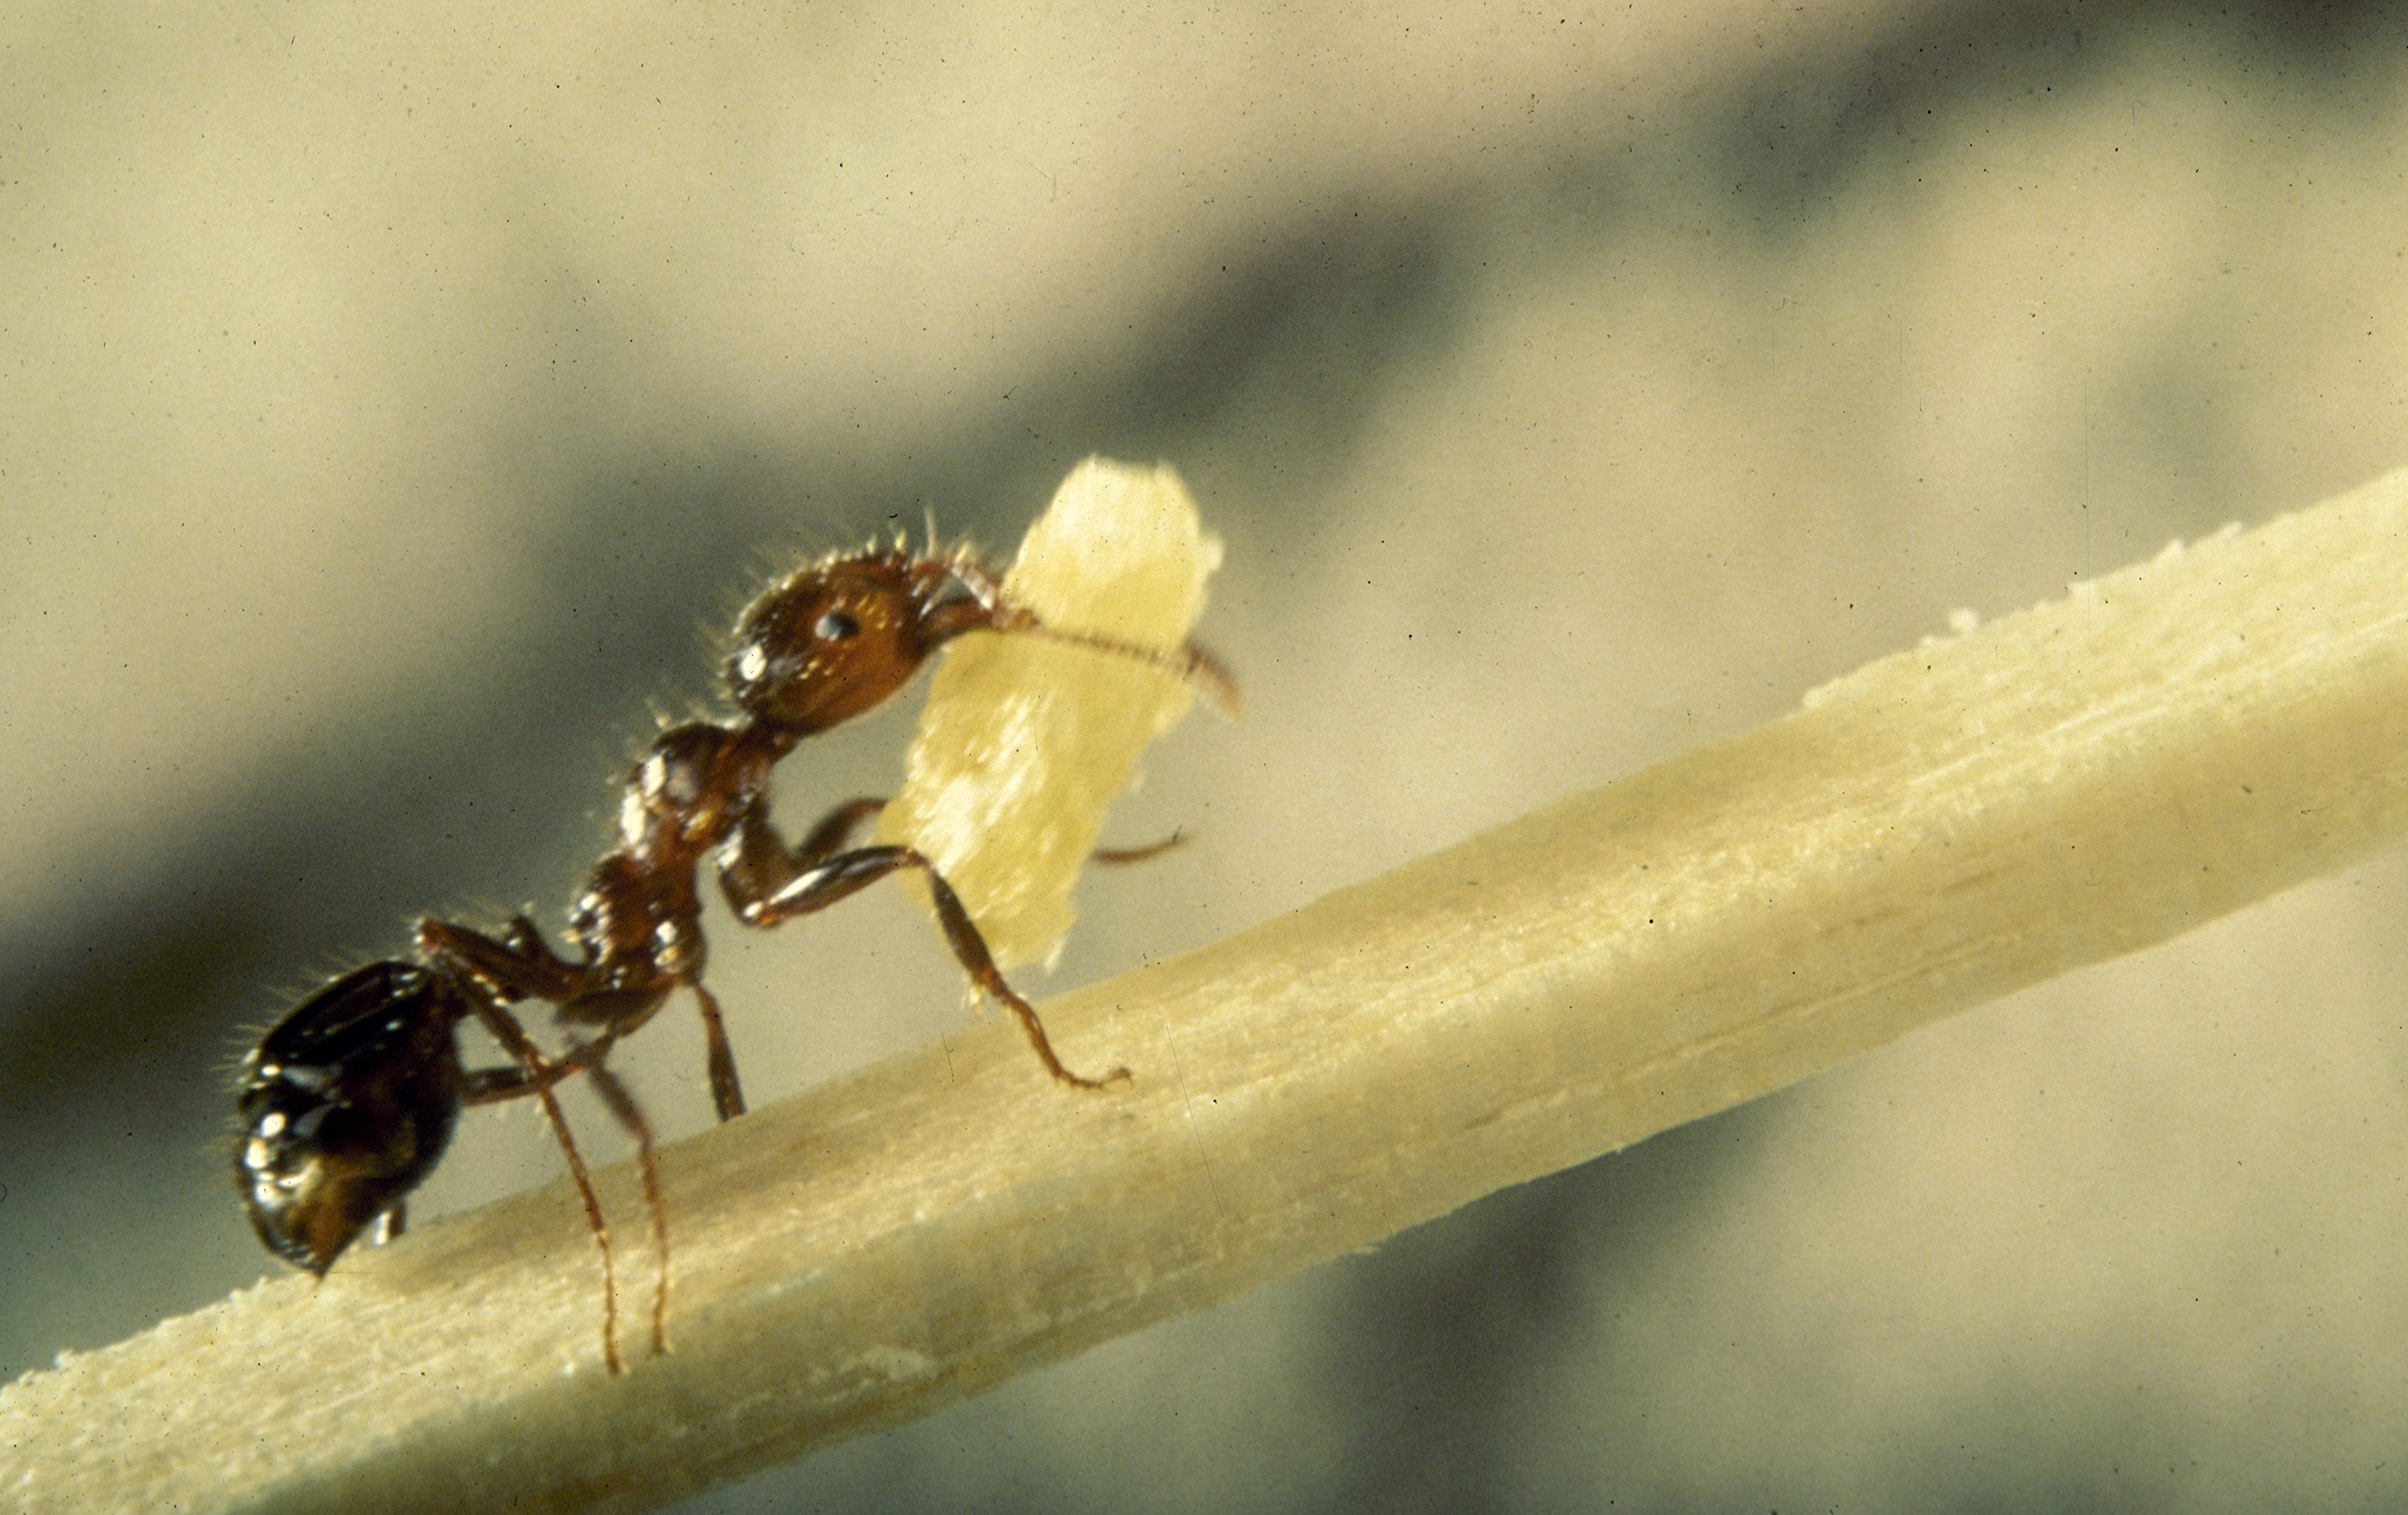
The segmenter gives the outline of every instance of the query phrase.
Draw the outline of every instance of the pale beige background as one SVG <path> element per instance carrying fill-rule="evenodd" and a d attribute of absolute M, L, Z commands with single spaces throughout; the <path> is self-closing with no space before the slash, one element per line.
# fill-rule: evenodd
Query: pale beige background
<path fill-rule="evenodd" d="M 224 1064 L 313 974 L 399 948 L 415 911 L 556 910 L 601 840 L 614 771 L 653 712 L 708 697 L 710 627 L 783 556 L 923 518 L 1006 547 L 1068 465 L 1090 450 L 1178 463 L 1231 546 L 1207 631 L 1248 681 L 1248 719 L 1176 736 L 1119 823 L 1132 840 L 1184 824 L 1199 844 L 1153 867 L 1090 880 L 1064 981 L 1204 941 L 1547 799 L 1767 719 L 1856 662 L 2222 526 L 2302 505 L 2408 460 L 2408 37 L 2370 16 L 2323 22 L 2170 6 L 1955 17 L 1952 7 L 410 7 L 390 15 L 270 4 L 0 18 L 0 1373 L 110 1339 L 266 1271 L 223 1179 Z M 698 1504 L 697 1508 L 1357 1508 L 2398 1505 L 2408 1395 L 2408 871 L 2390 861 L 1970 1016 L 1787 1094 L 1492 1201 L 1358 1258 Z M 716 976 L 757 1099 L 938 1035 L 963 1012 L 941 950 L 895 899 L 763 937 L 718 926 Z M 557 1172 L 532 1118 L 480 1112 L 427 1197 L 454 1207 Z M 789 809 L 892 784 L 908 711 L 791 763 Z M 647 1032 L 624 1063 L 670 1125 L 707 1120 L 696 1040 L 683 1021 Z"/>

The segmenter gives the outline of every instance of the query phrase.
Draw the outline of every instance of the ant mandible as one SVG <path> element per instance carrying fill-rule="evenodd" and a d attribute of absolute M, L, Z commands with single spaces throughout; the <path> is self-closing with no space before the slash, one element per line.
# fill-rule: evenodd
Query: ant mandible
<path fill-rule="evenodd" d="M 238 1100 L 237 1177 L 253 1227 L 272 1252 L 320 1276 L 362 1234 L 398 1235 L 408 1195 L 439 1162 L 463 1106 L 535 1096 L 566 1156 L 603 1257 L 606 1363 L 620 1370 L 611 1244 L 597 1196 L 553 1093 L 560 1081 L 581 1073 L 636 1142 L 660 1270 L 652 1326 L 654 1351 L 665 1350 L 668 1254 L 651 1123 L 604 1059 L 682 986 L 695 996 L 706 1037 L 710 1088 L 722 1122 L 746 1108 L 720 1008 L 702 980 L 707 959 L 696 873 L 707 855 L 738 920 L 761 928 L 820 910 L 897 871 L 916 869 L 926 882 L 945 940 L 974 985 L 1009 1008 L 1054 1079 L 1090 1091 L 1130 1077 L 1124 1067 L 1094 1079 L 1070 1071 L 1054 1050 L 1033 1007 L 1004 979 L 970 914 L 929 859 L 909 845 L 853 845 L 854 834 L 885 802 L 860 798 L 838 807 L 791 847 L 769 820 L 770 770 L 803 740 L 870 710 L 902 689 L 939 646 L 976 630 L 1037 636 L 1158 665 L 1232 709 L 1236 687 L 1223 667 L 1192 642 L 1172 653 L 1047 625 L 1006 597 L 996 571 L 966 552 L 913 554 L 896 547 L 824 558 L 774 583 L 740 614 L 724 676 L 736 717 L 667 726 L 636 765 L 622 795 L 617 843 L 592 870 L 569 914 L 575 957 L 558 955 L 523 915 L 495 936 L 431 917 L 416 928 L 419 962 L 377 961 L 327 983 L 270 1029 L 246 1062 Z M 509 1007 L 528 998 L 551 1003 L 566 1044 L 557 1054 L 538 1048 Z M 469 1020 L 486 1028 L 513 1061 L 497 1067 L 466 1067 L 454 1034 Z M 1160 848 L 1096 856 L 1129 862 Z"/>

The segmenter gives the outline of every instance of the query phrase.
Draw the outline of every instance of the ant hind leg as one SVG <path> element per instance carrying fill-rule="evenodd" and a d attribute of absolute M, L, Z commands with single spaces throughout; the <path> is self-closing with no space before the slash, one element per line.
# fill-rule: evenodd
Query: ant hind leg
<path fill-rule="evenodd" d="M 664 1193 L 657 1164 L 653 1133 L 650 1122 L 624 1082 L 597 1062 L 588 1070 L 588 1080 L 615 1118 L 637 1141 L 638 1165 L 656 1252 L 656 1286 L 652 1322 L 652 1350 L 656 1355 L 667 1351 L 666 1326 L 670 1283 L 669 1250 Z"/>
<path fill-rule="evenodd" d="M 514 1065 L 469 1071 L 463 1078 L 463 1100 L 468 1104 L 493 1103 L 531 1094 L 537 1097 L 569 1168 L 600 1255 L 604 1287 L 603 1345 L 606 1366 L 614 1375 L 625 1371 L 618 1330 L 615 1257 L 607 1221 L 595 1189 L 554 1092 L 555 1084 L 581 1070 L 596 1079 L 609 1078 L 599 1062 L 611 1044 L 609 1038 L 576 1045 L 565 1058 L 549 1059 L 535 1046 L 514 1016 L 498 1004 L 488 1002 L 474 1007 L 477 1018 L 517 1062 Z"/>
<path fill-rule="evenodd" d="M 574 996 L 583 986 L 587 970 L 553 953 L 530 921 L 515 916 L 499 939 L 465 926 L 431 918 L 421 921 L 416 933 L 417 945 L 429 963 L 490 987 L 507 1002 L 532 997 L 559 1003 Z"/>

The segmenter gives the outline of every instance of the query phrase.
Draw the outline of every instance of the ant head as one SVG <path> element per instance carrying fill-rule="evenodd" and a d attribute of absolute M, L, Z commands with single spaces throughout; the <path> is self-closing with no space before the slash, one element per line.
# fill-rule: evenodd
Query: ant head
<path fill-rule="evenodd" d="M 451 1137 L 461 1102 L 461 1075 L 452 1030 L 468 1009 L 462 990 L 449 979 L 406 963 L 382 961 L 351 972 L 321 989 L 270 1030 L 245 1063 L 235 1166 L 250 1216 L 262 1242 L 287 1261 L 322 1276 L 347 1246 L 430 1173 Z"/>
<path fill-rule="evenodd" d="M 903 688 L 939 645 L 969 630 L 1023 630 L 1033 619 L 1004 602 L 993 574 L 970 558 L 915 556 L 898 551 L 827 559 L 796 572 L 765 592 L 740 616 L 724 674 L 732 698 L 752 718 L 797 737 L 822 732 L 872 708 Z"/>

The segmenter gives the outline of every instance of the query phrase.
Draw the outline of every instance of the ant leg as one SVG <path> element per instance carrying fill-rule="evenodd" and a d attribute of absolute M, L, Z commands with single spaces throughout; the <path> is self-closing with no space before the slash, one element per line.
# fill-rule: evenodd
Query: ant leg
<path fill-rule="evenodd" d="M 863 797 L 838 805 L 819 821 L 789 855 L 796 870 L 811 867 L 845 850 L 858 825 L 880 813 L 889 802 L 885 799 Z"/>
<path fill-rule="evenodd" d="M 777 887 L 745 898 L 737 892 L 746 881 L 723 867 L 722 880 L 743 921 L 761 927 L 824 909 L 892 873 L 907 867 L 918 868 L 927 880 L 942 931 L 954 956 L 974 983 L 1010 1009 L 1049 1072 L 1058 1080 L 1078 1088 L 1096 1089 L 1132 1079 L 1127 1067 L 1118 1067 L 1098 1080 L 1068 1071 L 1054 1052 L 1033 1007 L 1003 978 L 980 933 L 953 889 L 928 857 L 909 847 L 888 845 L 858 849 L 794 874 Z"/>
<path fill-rule="evenodd" d="M 1185 844 L 1189 839 L 1182 829 L 1175 829 L 1169 836 L 1154 843 L 1125 849 L 1097 849 L 1090 854 L 1091 860 L 1098 864 L 1117 865 L 1147 861 L 1168 852 Z"/>
<path fill-rule="evenodd" d="M 751 924 L 769 924 L 754 919 L 752 908 L 787 885 L 796 876 L 843 852 L 859 824 L 882 810 L 888 802 L 879 798 L 856 798 L 835 808 L 816 822 L 798 847 L 789 848 L 767 815 L 767 803 L 756 804 L 741 813 L 733 831 L 720 848 L 716 866 L 724 897 L 740 919 Z"/>
<path fill-rule="evenodd" d="M 491 988 L 507 1002 L 530 997 L 559 1003 L 573 997 L 583 985 L 586 969 L 555 954 L 523 916 L 514 918 L 500 940 L 458 924 L 430 918 L 420 922 L 416 935 L 417 946 L 430 963 Z"/>
<path fill-rule="evenodd" d="M 815 823 L 801 842 L 788 851 L 792 865 L 796 871 L 814 866 L 843 850 L 859 824 L 882 812 L 891 801 L 875 798 L 857 798 L 836 808 Z M 1092 860 L 1100 864 L 1117 865 L 1146 861 L 1181 847 L 1190 839 L 1182 829 L 1156 842 L 1126 849 L 1097 849 L 1090 854 Z"/>
<path fill-rule="evenodd" d="M 463 1080 L 463 1102 L 472 1104 L 492 1103 L 533 1093 L 538 1099 L 575 1182 L 601 1257 L 605 1301 L 603 1338 L 605 1365 L 612 1375 L 625 1372 L 617 1322 L 615 1260 L 608 1225 L 595 1190 L 552 1088 L 556 1083 L 578 1071 L 600 1074 L 600 1058 L 609 1046 L 608 1039 L 576 1047 L 567 1056 L 556 1061 L 547 1058 L 532 1042 L 509 1011 L 479 994 L 475 1011 L 479 1020 L 517 1060 L 520 1065 L 469 1072 Z"/>
<path fill-rule="evenodd" d="M 524 962 L 539 965 L 551 972 L 574 973 L 580 965 L 561 957 L 549 944 L 539 928 L 524 914 L 514 914 L 506 924 L 498 939 L 508 951 Z"/>
<path fill-rule="evenodd" d="M 616 1036 L 572 1044 L 568 1051 L 556 1057 L 540 1052 L 522 1032 L 521 1038 L 534 1054 L 533 1067 L 520 1064 L 465 1071 L 462 1079 L 463 1103 L 471 1105 L 494 1103 L 540 1093 L 547 1086 L 555 1086 L 595 1068 L 615 1044 Z"/>
<path fill-rule="evenodd" d="M 1033 1008 L 1003 977 L 965 907 L 932 862 L 915 850 L 897 846 L 870 847 L 827 856 L 823 850 L 841 841 L 858 822 L 883 808 L 884 800 L 857 799 L 838 808 L 815 825 L 802 846 L 789 851 L 761 809 L 745 815 L 721 853 L 717 869 L 724 893 L 741 921 L 761 928 L 827 908 L 898 868 L 918 866 L 929 882 L 942 929 L 956 958 L 975 983 L 1011 1011 L 1051 1074 L 1074 1087 L 1093 1089 L 1131 1079 L 1125 1065 L 1096 1080 L 1068 1071 L 1055 1053 Z M 1129 862 L 1167 850 L 1182 840 L 1176 832 L 1168 840 L 1132 852 Z M 710 1032 L 713 1007 L 706 998 L 706 1033 Z"/>
<path fill-rule="evenodd" d="M 890 803 L 883 799 L 859 798 L 836 808 L 824 817 L 789 854 L 794 867 L 798 871 L 821 864 L 843 850 L 857 825 L 879 813 Z M 1183 830 L 1175 830 L 1169 836 L 1154 843 L 1125 849 L 1097 849 L 1090 854 L 1094 862 L 1106 865 L 1123 865 L 1147 861 L 1182 846 L 1189 840 Z"/>
<path fill-rule="evenodd" d="M 697 999 L 704 1027 L 710 1088 L 719 1120 L 724 1122 L 745 1113 L 745 1106 L 723 1018 L 717 1001 L 698 980 L 688 983 Z"/>
<path fill-rule="evenodd" d="M 422 922 L 417 936 L 422 951 L 433 962 L 484 985 L 506 1002 L 532 997 L 553 1002 L 564 1021 L 605 1025 L 609 1033 L 600 1042 L 579 1045 L 604 1045 L 642 1024 L 675 984 L 664 979 L 645 987 L 588 992 L 591 969 L 558 956 L 523 915 L 513 917 L 498 939 L 453 923 L 430 919 Z M 724 1022 L 715 1000 L 698 981 L 689 981 L 701 1004 L 714 1105 L 723 1122 L 743 1113 L 745 1108 Z M 856 801 L 822 823 L 823 831 L 865 804 L 871 814 L 883 801 Z M 589 1067 L 598 1072 L 598 1057 L 581 1058 L 572 1050 L 573 1071 Z"/>
<path fill-rule="evenodd" d="M 430 919 L 422 921 L 417 933 L 418 947 L 429 962 L 480 986 L 504 1005 L 532 998 L 552 1002 L 562 1022 L 604 1028 L 600 1039 L 606 1043 L 635 1031 L 647 1022 L 681 980 L 654 968 L 642 975 L 602 976 L 590 965 L 565 960 L 545 944 L 534 926 L 522 916 L 513 918 L 499 939 L 454 923 Z"/>
<path fill-rule="evenodd" d="M 670 1279 L 665 1198 L 656 1161 L 652 1128 L 624 1083 L 597 1061 L 587 1072 L 588 1079 L 613 1115 L 636 1138 L 639 1169 L 651 1221 L 657 1263 L 655 1302 L 652 1316 L 652 1350 L 657 1356 L 667 1351 L 666 1326 Z"/>

